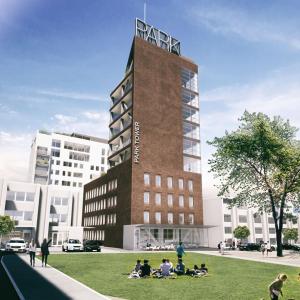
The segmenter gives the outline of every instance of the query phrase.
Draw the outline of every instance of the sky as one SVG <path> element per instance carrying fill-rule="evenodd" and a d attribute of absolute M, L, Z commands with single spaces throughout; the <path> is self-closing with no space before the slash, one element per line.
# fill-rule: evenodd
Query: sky
<path fill-rule="evenodd" d="M 107 138 L 110 102 L 109 93 L 116 86 L 123 76 L 134 33 L 134 21 L 136 17 L 143 19 L 144 0 L 0 0 L 0 176 L 12 180 L 26 180 L 31 142 L 37 130 L 44 129 L 49 131 L 76 132 Z M 181 41 L 182 55 L 193 59 L 199 66 L 199 76 L 202 167 L 204 191 L 213 190 L 212 176 L 208 171 L 207 161 L 214 150 L 205 141 L 224 135 L 225 130 L 234 130 L 238 125 L 238 119 L 246 109 L 251 112 L 263 112 L 271 116 L 280 115 L 285 119 L 289 119 L 292 125 L 300 128 L 300 20 L 299 16 L 300 2 L 296 0 L 277 1 L 265 0 L 239 1 L 147 0 L 147 23 L 168 33 Z"/>

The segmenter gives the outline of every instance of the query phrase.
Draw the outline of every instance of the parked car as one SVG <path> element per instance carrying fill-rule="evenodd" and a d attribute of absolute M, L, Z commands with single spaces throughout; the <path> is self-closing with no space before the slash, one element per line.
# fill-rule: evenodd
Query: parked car
<path fill-rule="evenodd" d="M 5 246 L 6 251 L 23 252 L 23 253 L 26 252 L 27 248 L 27 245 L 24 239 L 18 238 L 11 238 L 6 244 L 6 248 Z"/>
<path fill-rule="evenodd" d="M 300 244 L 293 244 L 291 249 L 295 251 L 300 251 Z"/>
<path fill-rule="evenodd" d="M 102 242 L 98 240 L 88 240 L 84 241 L 84 251 L 94 251 L 101 252 L 101 248 Z"/>
<path fill-rule="evenodd" d="M 62 251 L 67 251 L 65 252 L 72 251 L 83 251 L 84 249 L 84 248 L 81 242 L 77 239 L 69 239 L 63 243 L 62 247 Z"/>
<path fill-rule="evenodd" d="M 244 251 L 260 251 L 260 245 L 255 243 L 247 243 L 243 244 L 240 244 L 239 246 L 239 250 Z"/>

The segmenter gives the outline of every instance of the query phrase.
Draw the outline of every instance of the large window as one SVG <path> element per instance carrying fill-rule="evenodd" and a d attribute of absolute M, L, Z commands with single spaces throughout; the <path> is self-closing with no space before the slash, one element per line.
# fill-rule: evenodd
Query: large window
<path fill-rule="evenodd" d="M 192 225 L 194 224 L 194 214 L 189 214 L 188 218 L 189 217 L 188 221 L 189 219 L 189 224 Z"/>
<path fill-rule="evenodd" d="M 182 109 L 182 115 L 183 121 L 189 121 L 194 123 L 199 124 L 200 121 L 199 116 L 199 111 L 197 109 L 190 107 L 184 106 Z"/>
<path fill-rule="evenodd" d="M 150 201 L 150 193 L 148 192 L 144 192 L 144 203 L 145 205 L 149 205 Z"/>
<path fill-rule="evenodd" d="M 231 222 L 231 215 L 227 214 L 224 214 L 224 222 Z"/>
<path fill-rule="evenodd" d="M 195 156 L 200 156 L 200 142 L 199 142 L 192 140 L 187 139 L 183 139 L 183 153 Z"/>
<path fill-rule="evenodd" d="M 194 199 L 191 195 L 189 198 L 189 208 L 194 208 Z"/>
<path fill-rule="evenodd" d="M 191 106 L 199 108 L 199 103 L 198 96 L 194 93 L 188 90 L 184 89 L 182 89 L 182 99 L 183 103 L 188 105 Z"/>
<path fill-rule="evenodd" d="M 200 134 L 199 125 L 189 123 L 185 122 L 183 122 L 183 133 L 184 137 L 192 138 L 198 140 L 200 140 Z"/>
<path fill-rule="evenodd" d="M 192 180 L 188 180 L 188 188 L 190 192 L 193 192 L 193 181 Z"/>
<path fill-rule="evenodd" d="M 60 148 L 61 144 L 61 141 L 59 140 L 53 139 L 52 142 L 52 147 Z"/>
<path fill-rule="evenodd" d="M 231 234 L 232 232 L 232 228 L 230 227 L 226 227 L 224 228 L 225 230 L 225 234 Z"/>
<path fill-rule="evenodd" d="M 196 158 L 193 158 L 185 156 L 183 158 L 183 162 L 184 166 L 183 167 L 184 171 L 195 173 L 201 173 L 201 164 L 200 159 Z"/>
<path fill-rule="evenodd" d="M 262 228 L 260 227 L 255 227 L 255 233 L 258 234 L 262 234 Z"/>
<path fill-rule="evenodd" d="M 184 68 L 183 70 L 182 68 L 181 75 L 182 87 L 187 88 L 185 89 L 191 90 L 196 92 L 198 91 L 197 82 L 197 73 L 195 73 L 192 71 Z"/>
<path fill-rule="evenodd" d="M 184 182 L 183 179 L 179 178 L 181 179 L 178 179 L 178 185 L 179 189 L 183 190 L 184 186 Z"/>
<path fill-rule="evenodd" d="M 239 222 L 242 223 L 247 223 L 247 216 L 245 215 L 239 215 Z"/>

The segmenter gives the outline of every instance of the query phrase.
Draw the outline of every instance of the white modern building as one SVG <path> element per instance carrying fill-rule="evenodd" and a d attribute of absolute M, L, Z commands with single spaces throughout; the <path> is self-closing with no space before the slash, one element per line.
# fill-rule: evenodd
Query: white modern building
<path fill-rule="evenodd" d="M 266 213 L 260 214 L 256 209 L 252 208 L 243 207 L 239 207 L 228 208 L 228 204 L 230 203 L 230 199 L 223 199 L 223 202 L 220 198 L 220 203 L 222 207 L 222 236 L 221 240 L 226 241 L 230 244 L 234 239 L 233 233 L 234 229 L 238 226 L 247 226 L 250 231 L 250 235 L 248 238 L 248 242 L 258 243 L 261 241 L 267 242 L 268 240 L 272 244 L 276 244 L 276 237 L 275 226 L 273 218 L 271 214 Z M 284 220 L 283 228 L 297 228 L 300 233 L 300 218 L 298 214 L 294 211 L 292 220 Z"/>
<path fill-rule="evenodd" d="M 29 182 L 47 185 L 65 186 L 75 188 L 82 188 L 84 184 L 106 172 L 107 170 L 107 161 L 108 147 L 107 140 L 95 137 L 74 133 L 70 134 L 62 133 L 52 133 L 40 130 L 37 133 L 32 143 L 31 150 L 29 168 Z"/>
<path fill-rule="evenodd" d="M 60 246 L 65 239 L 74 237 L 82 239 L 83 229 L 81 226 L 82 212 L 82 189 L 71 189 L 68 187 L 60 187 L 30 183 L 22 182 L 7 181 L 2 179 L 0 182 L 0 215 L 9 215 L 12 219 L 16 221 L 16 227 L 13 236 L 21 237 L 28 241 L 34 238 L 37 242 L 41 243 L 44 238 L 52 239 L 52 245 L 56 246 Z"/>

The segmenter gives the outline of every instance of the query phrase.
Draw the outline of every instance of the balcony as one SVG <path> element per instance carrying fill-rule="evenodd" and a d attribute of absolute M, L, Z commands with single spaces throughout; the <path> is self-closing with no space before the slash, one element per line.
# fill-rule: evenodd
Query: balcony
<path fill-rule="evenodd" d="M 48 169 L 49 164 L 49 160 L 39 159 L 37 159 L 36 162 L 36 166 L 41 167 L 46 167 Z"/>
<path fill-rule="evenodd" d="M 113 103 L 113 106 L 119 102 L 132 88 L 133 86 L 132 82 L 133 78 L 132 77 L 132 73 L 129 73 L 116 88 L 111 94 L 111 98 Z"/>
<path fill-rule="evenodd" d="M 48 171 L 46 170 L 37 170 L 36 168 L 35 173 L 35 175 L 40 177 L 44 177 L 48 178 Z"/>

